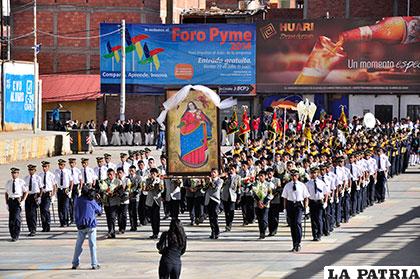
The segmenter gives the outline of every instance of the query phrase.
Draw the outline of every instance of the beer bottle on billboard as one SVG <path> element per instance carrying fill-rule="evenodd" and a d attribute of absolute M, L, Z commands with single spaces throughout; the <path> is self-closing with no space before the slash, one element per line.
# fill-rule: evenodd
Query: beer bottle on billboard
<path fill-rule="evenodd" d="M 385 18 L 374 25 L 368 26 L 364 26 L 347 31 L 340 34 L 339 44 L 343 44 L 347 42 L 356 41 L 378 41 L 391 44 L 406 44 L 420 42 L 420 16 L 412 17 L 389 17 Z"/>

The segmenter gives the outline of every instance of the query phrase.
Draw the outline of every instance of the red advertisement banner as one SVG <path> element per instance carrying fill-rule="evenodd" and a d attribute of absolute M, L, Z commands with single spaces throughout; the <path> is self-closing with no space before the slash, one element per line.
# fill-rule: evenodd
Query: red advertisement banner
<path fill-rule="evenodd" d="M 257 28 L 257 91 L 261 93 L 286 92 L 311 92 L 318 93 L 329 92 L 370 93 L 391 92 L 418 93 L 420 88 L 420 16 L 410 17 L 392 17 L 381 19 L 354 19 L 350 20 L 340 19 L 326 19 L 299 21 L 283 20 L 260 22 Z"/>

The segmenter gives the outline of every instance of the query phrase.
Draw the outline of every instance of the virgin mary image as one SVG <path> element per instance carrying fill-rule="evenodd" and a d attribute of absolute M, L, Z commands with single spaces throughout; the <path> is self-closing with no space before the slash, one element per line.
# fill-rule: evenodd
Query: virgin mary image
<path fill-rule="evenodd" d="M 178 128 L 180 128 L 180 159 L 187 167 L 198 168 L 206 164 L 208 159 L 208 141 L 212 139 L 212 124 L 210 120 L 197 106 L 194 102 L 189 102 L 186 109 L 181 118 Z"/>

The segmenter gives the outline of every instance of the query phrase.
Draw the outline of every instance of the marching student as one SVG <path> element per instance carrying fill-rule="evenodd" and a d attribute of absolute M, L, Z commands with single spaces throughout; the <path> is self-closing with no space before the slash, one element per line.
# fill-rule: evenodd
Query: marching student
<path fill-rule="evenodd" d="M 206 179 L 205 184 L 202 189 L 205 193 L 205 206 L 207 207 L 209 220 L 211 229 L 211 234 L 209 238 L 212 239 L 218 239 L 220 232 L 218 222 L 218 213 L 219 207 L 221 200 L 221 189 L 223 184 L 223 180 L 219 177 L 219 173 L 217 169 L 213 168 L 211 171 L 211 175 L 210 178 Z"/>
<path fill-rule="evenodd" d="M 41 191 L 42 183 L 41 178 L 36 173 L 36 166 L 31 164 L 27 165 L 28 171 L 28 175 L 24 179 L 26 185 L 28 189 L 28 195 L 25 202 L 25 212 L 26 220 L 29 232 L 28 237 L 32 237 L 36 235 L 37 221 L 38 216 L 37 209 L 41 201 Z"/>
<path fill-rule="evenodd" d="M 301 249 L 302 227 L 301 223 L 303 215 L 309 213 L 308 200 L 310 195 L 307 189 L 306 185 L 298 180 L 299 176 L 299 172 L 294 168 L 291 172 L 291 181 L 285 185 L 282 194 L 284 201 L 285 214 L 289 218 L 291 234 L 292 238 L 293 244 L 292 252 L 299 252 Z"/>
<path fill-rule="evenodd" d="M 163 181 L 159 177 L 159 171 L 155 168 L 150 169 L 150 173 L 149 177 L 145 180 L 145 189 L 148 193 L 146 200 L 146 205 L 148 208 L 150 213 L 150 217 L 152 230 L 152 235 L 148 238 L 153 239 L 157 239 L 160 229 L 160 208 L 162 199 L 161 194 L 164 188 Z"/>
<path fill-rule="evenodd" d="M 42 228 L 42 232 L 50 232 L 51 221 L 50 208 L 52 199 L 55 195 L 57 190 L 57 184 L 55 179 L 55 175 L 50 171 L 50 163 L 46 161 L 41 161 L 43 171 L 38 175 L 42 178 L 41 198 L 40 209 Z"/>
<path fill-rule="evenodd" d="M 268 226 L 268 213 L 270 205 L 270 202 L 273 198 L 272 192 L 274 185 L 270 182 L 266 180 L 267 174 L 265 170 L 261 170 L 258 175 L 258 180 L 253 184 L 252 190 L 254 195 L 255 203 L 255 212 L 257 217 L 259 228 L 259 232 L 260 234 L 259 239 L 265 239 L 266 230 Z"/>
<path fill-rule="evenodd" d="M 21 225 L 21 214 L 22 204 L 23 206 L 28 195 L 28 190 L 26 184 L 24 180 L 19 178 L 19 174 L 20 170 L 14 167 L 11 170 L 11 179 L 6 182 L 5 189 L 5 199 L 6 203 L 9 213 L 9 230 L 12 242 L 18 241 L 20 235 Z"/>
<path fill-rule="evenodd" d="M 323 233 L 323 211 L 326 209 L 328 201 L 328 189 L 326 184 L 322 180 L 318 178 L 319 167 L 312 167 L 310 170 L 310 180 L 306 184 L 307 189 L 309 194 L 309 203 L 311 222 L 313 241 L 320 241 Z"/>
<path fill-rule="evenodd" d="M 60 227 L 69 226 L 70 222 L 70 212 L 69 214 L 70 206 L 70 198 L 72 193 L 73 187 L 73 177 L 70 170 L 65 167 L 67 161 L 60 159 L 58 161 L 58 169 L 56 169 L 54 173 L 55 175 L 55 180 L 57 181 L 57 185 L 58 191 L 57 189 L 58 212 L 60 223 Z"/>

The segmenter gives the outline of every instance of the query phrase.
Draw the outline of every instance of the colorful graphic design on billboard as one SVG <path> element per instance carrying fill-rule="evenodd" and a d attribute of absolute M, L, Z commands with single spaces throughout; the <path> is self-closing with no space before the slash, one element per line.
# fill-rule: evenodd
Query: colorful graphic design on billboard
<path fill-rule="evenodd" d="M 342 19 L 320 20 L 290 21 L 267 21 L 259 23 L 257 27 L 257 41 L 258 45 L 257 60 L 257 80 L 258 92 L 347 92 L 351 93 L 366 92 L 400 92 L 415 93 L 420 89 L 420 17 L 389 17 L 378 21 L 374 19 L 360 19 L 346 20 Z"/>
<path fill-rule="evenodd" d="M 152 25 L 128 24 L 125 31 L 126 75 L 127 92 L 136 93 L 139 86 L 152 86 L 168 87 L 188 84 L 217 85 L 229 85 L 233 90 L 238 86 L 248 86 L 251 90 L 238 87 L 240 92 L 250 91 L 255 94 L 255 78 L 256 34 L 255 25 L 249 24 L 199 24 L 177 25 Z M 100 49 L 101 86 L 104 93 L 119 93 L 121 61 L 121 50 L 122 46 L 120 31 L 101 38 Z M 102 35 L 118 30 L 119 24 L 104 24 L 100 26 Z"/>

